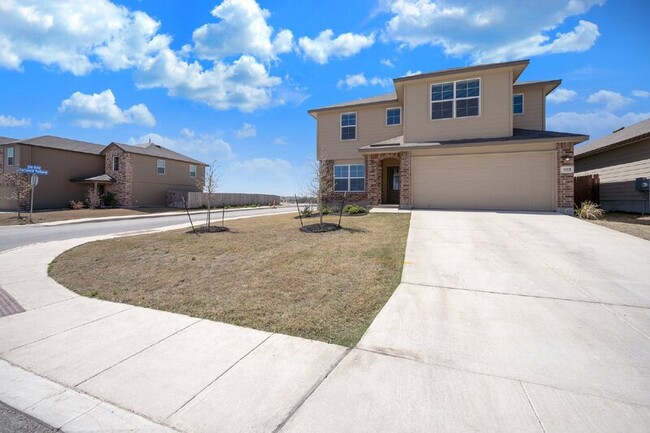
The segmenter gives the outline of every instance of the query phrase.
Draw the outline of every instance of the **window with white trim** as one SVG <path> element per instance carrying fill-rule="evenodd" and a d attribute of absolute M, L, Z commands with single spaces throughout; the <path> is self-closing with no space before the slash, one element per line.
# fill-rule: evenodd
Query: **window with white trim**
<path fill-rule="evenodd" d="M 365 164 L 342 164 L 340 165 L 334 165 L 334 192 L 361 192 L 365 191 Z"/>
<path fill-rule="evenodd" d="M 386 111 L 386 125 L 388 126 L 399 125 L 401 124 L 401 109 L 400 107 L 396 107 L 394 108 L 388 108 Z"/>
<path fill-rule="evenodd" d="M 341 132 L 340 136 L 341 141 L 348 140 L 356 140 L 357 114 L 356 112 L 352 112 L 348 113 L 342 113 L 340 117 Z"/>
<path fill-rule="evenodd" d="M 479 116 L 480 95 L 480 79 L 475 79 L 435 84 L 431 85 L 431 119 L 434 120 L 452 118 Z"/>
<path fill-rule="evenodd" d="M 117 171 L 116 172 L 120 170 L 120 158 L 117 156 L 113 156 L 113 171 Z"/>
<path fill-rule="evenodd" d="M 522 94 L 517 94 L 513 95 L 513 114 L 524 114 L 524 95 Z"/>
<path fill-rule="evenodd" d="M 157 174 L 162 175 L 164 175 L 166 170 L 166 161 L 164 160 L 159 160 L 161 159 L 157 160 Z"/>
<path fill-rule="evenodd" d="M 192 178 L 196 178 L 197 176 L 197 166 L 195 165 L 191 165 L 190 163 L 189 168 L 189 176 Z"/>
<path fill-rule="evenodd" d="M 14 147 L 9 147 L 5 149 L 7 149 L 7 154 L 6 161 L 7 166 L 13 166 L 15 162 L 14 149 Z"/>

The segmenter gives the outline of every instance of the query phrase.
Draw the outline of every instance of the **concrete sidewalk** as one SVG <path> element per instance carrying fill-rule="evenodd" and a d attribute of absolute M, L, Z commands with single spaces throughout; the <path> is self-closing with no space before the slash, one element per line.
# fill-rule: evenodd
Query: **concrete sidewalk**
<path fill-rule="evenodd" d="M 180 315 L 80 297 L 47 278 L 46 266 L 58 253 L 88 239 L 35 245 L 0 254 L 0 286 L 28 311 L 0 319 L 0 400 L 66 431 L 134 431 L 239 432 L 550 432 L 646 432 L 650 430 L 650 303 L 650 242 L 565 216 L 553 214 L 413 211 L 402 282 L 355 349 L 237 327 Z"/>
<path fill-rule="evenodd" d="M 24 308 L 25 312 L 0 318 L 0 394 L 0 400 L 64 431 L 164 431 L 168 428 L 191 432 L 244 431 L 272 432 L 284 422 L 333 368 L 347 352 L 346 348 L 284 335 L 274 334 L 170 313 L 80 297 L 47 277 L 47 265 L 64 250 L 100 237 L 39 244 L 0 253 L 0 286 Z"/>
<path fill-rule="evenodd" d="M 527 432 L 554 433 L 567 432 L 637 433 L 650 432 L 650 242 L 563 215 L 522 213 L 413 211 L 401 284 L 355 348 L 292 417 L 282 432 Z"/>

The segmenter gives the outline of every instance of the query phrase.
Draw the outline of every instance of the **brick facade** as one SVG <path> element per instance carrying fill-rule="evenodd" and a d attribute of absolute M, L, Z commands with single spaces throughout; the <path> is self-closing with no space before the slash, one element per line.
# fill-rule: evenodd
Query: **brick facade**
<path fill-rule="evenodd" d="M 369 154 L 371 155 L 364 155 L 365 161 L 365 192 L 348 192 L 345 199 L 346 203 L 355 203 L 365 205 L 376 206 L 381 204 L 382 200 L 382 161 L 386 159 L 397 159 L 400 163 L 400 207 L 409 209 L 411 205 L 410 192 L 411 183 L 410 174 L 411 161 L 410 152 L 406 151 L 401 152 Z M 321 180 L 321 184 L 324 191 L 326 191 L 324 201 L 329 204 L 334 204 L 342 202 L 344 193 L 333 191 L 334 177 L 334 160 L 322 160 Z"/>
<path fill-rule="evenodd" d="M 133 166 L 130 153 L 125 152 L 119 147 L 113 145 L 108 147 L 104 153 L 105 157 L 105 173 L 115 179 L 115 183 L 107 186 L 107 190 L 114 194 L 118 202 L 118 206 L 127 207 L 133 206 Z M 116 156 L 120 158 L 119 167 L 118 171 L 113 170 L 113 157 Z"/>
<path fill-rule="evenodd" d="M 557 173 L 558 177 L 557 188 L 557 204 L 558 210 L 571 213 L 574 205 L 574 176 L 573 172 L 569 173 L 562 173 L 561 167 L 566 166 L 574 166 L 574 147 L 573 143 L 563 142 L 559 142 L 557 145 Z"/>

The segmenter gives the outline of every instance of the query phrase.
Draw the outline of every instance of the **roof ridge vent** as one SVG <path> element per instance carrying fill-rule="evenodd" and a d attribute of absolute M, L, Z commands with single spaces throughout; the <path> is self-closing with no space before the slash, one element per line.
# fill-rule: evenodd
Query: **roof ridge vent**
<path fill-rule="evenodd" d="M 626 128 L 624 126 L 620 128 L 613 131 L 612 133 L 616 133 Z"/>

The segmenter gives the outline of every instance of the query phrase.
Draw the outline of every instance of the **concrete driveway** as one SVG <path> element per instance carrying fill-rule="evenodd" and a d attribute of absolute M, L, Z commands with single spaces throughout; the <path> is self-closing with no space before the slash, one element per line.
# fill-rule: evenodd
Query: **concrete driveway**
<path fill-rule="evenodd" d="M 368 330 L 359 344 L 334 370 L 287 423 L 281 432 L 543 432 L 650 432 L 650 242 L 569 217 L 555 214 L 472 212 L 413 211 L 402 283 Z"/>

